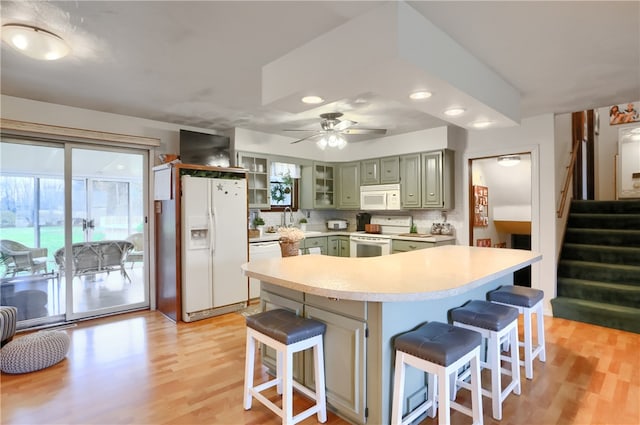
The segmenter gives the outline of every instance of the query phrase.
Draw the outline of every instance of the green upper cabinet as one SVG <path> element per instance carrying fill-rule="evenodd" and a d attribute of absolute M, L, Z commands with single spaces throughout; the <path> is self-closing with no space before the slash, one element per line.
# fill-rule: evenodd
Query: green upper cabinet
<path fill-rule="evenodd" d="M 249 208 L 270 209 L 271 202 L 270 199 L 270 161 L 265 157 L 254 156 L 250 154 L 238 153 L 238 165 L 248 170 L 248 179 L 247 183 Z"/>
<path fill-rule="evenodd" d="M 422 153 L 422 208 L 449 209 L 454 208 L 454 152 L 450 150 L 443 150 L 441 151 Z"/>
<path fill-rule="evenodd" d="M 368 160 L 362 161 L 360 166 L 361 176 L 360 175 L 362 185 L 369 185 L 380 184 L 380 159 L 370 159 Z"/>
<path fill-rule="evenodd" d="M 301 199 L 301 209 L 332 209 L 336 207 L 335 187 L 336 183 L 335 179 L 336 175 L 335 168 L 333 165 L 325 163 L 315 163 L 311 166 L 305 166 L 302 168 Z"/>
<path fill-rule="evenodd" d="M 399 159 L 400 163 L 401 201 L 401 208 L 422 208 L 421 197 L 421 154 L 402 155 Z"/>
<path fill-rule="evenodd" d="M 448 209 L 454 209 L 454 151 L 444 150 L 400 156 L 401 194 L 401 204 L 403 208 Z"/>
<path fill-rule="evenodd" d="M 400 161 L 398 156 L 388 157 L 364 160 L 360 164 L 360 171 L 361 185 L 390 184 L 399 183 L 400 179 Z"/>
<path fill-rule="evenodd" d="M 341 209 L 359 209 L 360 205 L 360 201 L 359 197 L 360 191 L 360 162 L 353 162 L 351 163 L 343 163 L 338 166 L 338 175 L 339 195 L 337 208 Z"/>
<path fill-rule="evenodd" d="M 388 184 L 399 183 L 400 179 L 399 162 L 399 156 L 393 157 L 380 158 L 380 184 Z"/>

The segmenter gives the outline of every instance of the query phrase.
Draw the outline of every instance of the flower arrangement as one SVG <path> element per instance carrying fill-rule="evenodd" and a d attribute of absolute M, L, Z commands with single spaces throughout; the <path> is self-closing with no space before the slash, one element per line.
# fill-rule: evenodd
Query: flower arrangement
<path fill-rule="evenodd" d="M 297 228 L 293 227 L 283 227 L 278 229 L 278 233 L 280 234 L 280 241 L 285 242 L 298 242 L 305 238 L 303 231 Z"/>

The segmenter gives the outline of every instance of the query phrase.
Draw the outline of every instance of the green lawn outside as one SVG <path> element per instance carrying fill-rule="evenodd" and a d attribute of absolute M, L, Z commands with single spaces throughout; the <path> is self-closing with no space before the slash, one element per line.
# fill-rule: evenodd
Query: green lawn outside
<path fill-rule="evenodd" d="M 43 226 L 40 228 L 41 240 L 40 247 L 48 249 L 48 260 L 53 262 L 53 256 L 56 250 L 64 247 L 64 226 Z M 5 227 L 0 229 L 0 239 L 6 239 L 18 242 L 29 247 L 35 247 L 35 229 L 32 227 Z M 84 239 L 84 233 L 81 227 L 73 227 L 72 236 L 73 242 L 82 242 Z M 94 233 L 94 240 L 100 240 L 104 239 L 104 235 Z"/>

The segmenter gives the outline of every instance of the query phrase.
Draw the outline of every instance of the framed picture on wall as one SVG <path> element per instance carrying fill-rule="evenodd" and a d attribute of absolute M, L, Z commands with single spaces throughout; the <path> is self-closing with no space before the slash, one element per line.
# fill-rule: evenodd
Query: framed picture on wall
<path fill-rule="evenodd" d="M 636 106 L 632 103 L 627 103 L 629 104 L 612 105 L 609 110 L 609 115 L 610 125 L 624 124 L 636 122 L 640 122 L 640 115 Z"/>
<path fill-rule="evenodd" d="M 488 227 L 488 188 L 484 186 L 475 185 L 473 186 L 474 200 L 474 227 Z"/>
<path fill-rule="evenodd" d="M 476 246 L 479 247 L 491 247 L 492 245 L 492 243 L 491 238 L 483 238 L 481 239 L 477 239 L 476 242 Z"/>

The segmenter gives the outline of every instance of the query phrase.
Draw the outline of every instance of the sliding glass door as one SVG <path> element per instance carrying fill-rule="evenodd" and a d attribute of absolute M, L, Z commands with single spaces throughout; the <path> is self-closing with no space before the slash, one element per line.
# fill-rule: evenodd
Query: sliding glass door
<path fill-rule="evenodd" d="M 18 140 L 1 140 L 0 145 L 1 167 L 0 176 L 0 274 L 1 304 L 18 306 L 19 327 L 24 328 L 49 323 L 129 310 L 149 306 L 148 274 L 144 254 L 146 242 L 146 185 L 147 151 L 88 147 L 69 143 L 40 143 Z"/>

